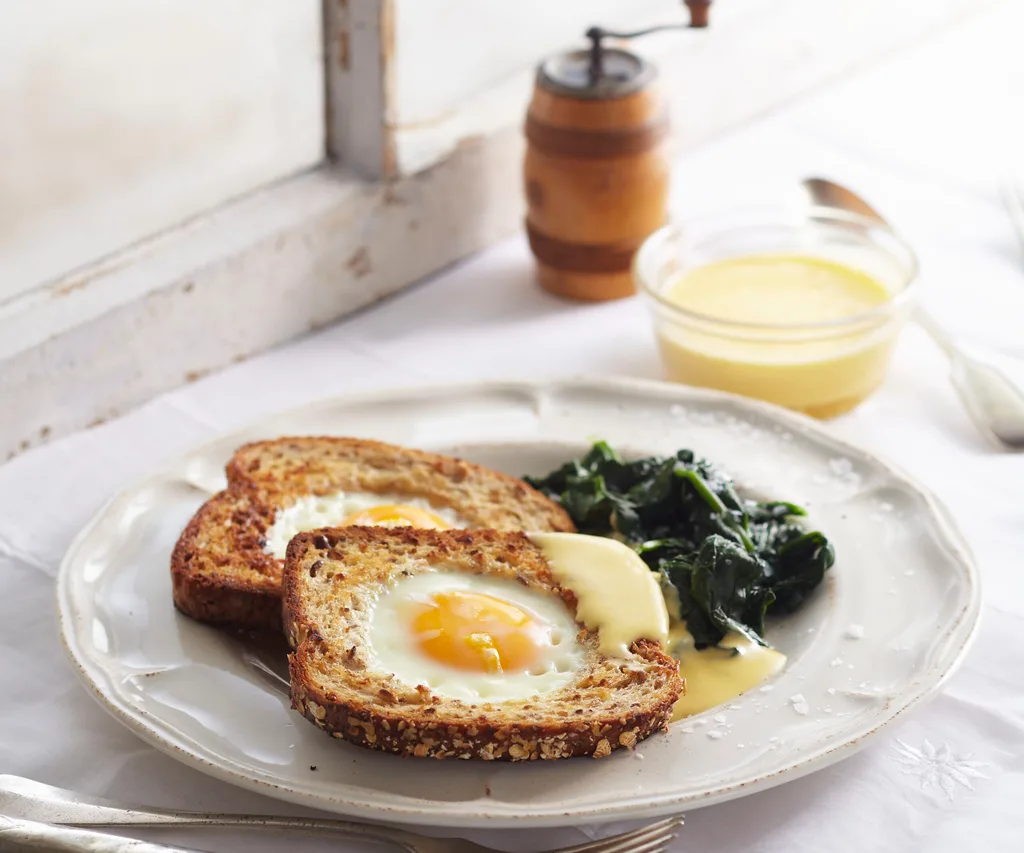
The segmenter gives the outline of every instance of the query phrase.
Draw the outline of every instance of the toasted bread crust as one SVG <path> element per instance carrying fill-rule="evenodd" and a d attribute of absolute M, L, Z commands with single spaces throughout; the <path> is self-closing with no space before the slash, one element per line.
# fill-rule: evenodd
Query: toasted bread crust
<path fill-rule="evenodd" d="M 273 523 L 275 508 L 244 487 L 236 487 L 219 493 L 205 503 L 190 521 L 176 543 L 171 559 L 173 600 L 178 610 L 195 619 L 227 628 L 281 632 L 281 577 L 282 563 L 264 550 L 266 529 Z"/>
<path fill-rule="evenodd" d="M 293 708 L 332 737 L 342 739 L 359 746 L 408 757 L 521 761 L 526 760 L 546 760 L 587 756 L 602 758 L 623 747 L 632 749 L 641 741 L 666 728 L 671 718 L 674 699 L 633 713 L 595 722 L 554 722 L 543 724 L 492 722 L 486 712 L 470 725 L 406 719 L 401 713 L 387 714 L 368 708 L 354 709 L 335 701 L 306 682 L 306 670 L 300 655 L 291 655 L 289 661 Z"/>
<path fill-rule="evenodd" d="M 564 509 L 519 479 L 454 457 L 363 439 L 327 437 L 297 437 L 250 443 L 239 448 L 225 467 L 229 486 L 242 485 L 272 494 L 322 494 L 345 488 L 379 492 L 395 492 L 426 497 L 441 506 L 447 506 L 473 521 L 477 528 L 566 531 L 575 532 L 575 527 Z"/>
<path fill-rule="evenodd" d="M 358 626 L 345 624 L 366 610 L 366 589 L 378 589 L 397 575 L 416 571 L 411 559 L 424 566 L 442 564 L 446 571 L 463 571 L 513 579 L 540 591 L 559 595 L 574 613 L 576 597 L 556 583 L 540 551 L 523 533 L 487 531 L 435 531 L 369 528 L 329 528 L 298 535 L 290 542 L 285 570 L 284 630 L 294 650 L 289 659 L 293 707 L 326 732 L 361 746 L 407 756 L 494 760 L 556 759 L 584 755 L 602 757 L 621 747 L 629 747 L 666 726 L 683 685 L 676 662 L 655 642 L 641 639 L 631 646 L 629 660 L 612 660 L 599 655 L 597 636 L 581 626 L 577 641 L 585 652 L 584 665 L 568 686 L 522 702 L 467 702 L 438 696 L 427 686 L 400 683 L 391 673 L 376 671 Z M 331 602 L 326 611 L 319 601 Z"/>
<path fill-rule="evenodd" d="M 362 439 L 323 437 L 296 437 L 257 442 L 241 446 L 226 466 L 229 487 L 206 502 L 186 526 L 172 553 L 171 566 L 174 603 L 180 611 L 197 620 L 228 628 L 263 631 L 281 631 L 281 577 L 284 563 L 265 551 L 265 536 L 279 508 L 306 494 L 325 494 L 344 489 L 420 496 L 451 509 L 481 528 L 573 531 L 573 524 L 563 509 L 518 479 L 458 459 Z"/>

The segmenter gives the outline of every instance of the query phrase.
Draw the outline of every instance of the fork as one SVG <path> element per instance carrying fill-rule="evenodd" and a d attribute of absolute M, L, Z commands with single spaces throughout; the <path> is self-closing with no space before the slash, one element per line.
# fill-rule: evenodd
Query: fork
<path fill-rule="evenodd" d="M 87 849 L 96 853 L 153 853 L 182 849 L 142 843 L 117 836 L 81 831 L 82 827 L 129 828 L 150 828 L 187 826 L 242 827 L 334 834 L 392 843 L 411 853 L 495 853 L 492 849 L 467 840 L 423 836 L 399 828 L 334 819 L 183 812 L 158 809 L 126 809 L 109 800 L 95 798 L 12 775 L 0 775 L 0 849 L 5 840 L 35 842 L 38 848 L 47 843 L 50 850 Z M 670 817 L 626 833 L 561 849 L 552 853 L 663 853 L 682 822 L 682 817 Z"/>

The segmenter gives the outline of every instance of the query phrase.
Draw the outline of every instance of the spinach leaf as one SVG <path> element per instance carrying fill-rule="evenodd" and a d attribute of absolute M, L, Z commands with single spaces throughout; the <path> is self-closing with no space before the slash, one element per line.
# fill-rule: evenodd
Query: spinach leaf
<path fill-rule="evenodd" d="M 802 532 L 798 537 L 787 542 L 778 549 L 773 574 L 770 580 L 779 609 L 789 613 L 797 610 L 804 602 L 809 594 L 824 578 L 825 572 L 834 564 L 835 556 L 833 547 L 822 533 L 816 531 Z"/>
<path fill-rule="evenodd" d="M 705 540 L 698 551 L 691 580 L 691 593 L 694 599 L 702 604 L 715 627 L 722 632 L 737 631 L 760 643 L 764 630 L 764 620 L 767 609 L 775 597 L 772 589 L 764 584 L 765 568 L 760 558 L 733 542 L 720 536 L 712 535 Z M 710 637 L 703 642 L 711 642 Z"/>
<path fill-rule="evenodd" d="M 762 643 L 765 615 L 773 611 L 792 612 L 804 603 L 834 562 L 834 550 L 822 532 L 808 531 L 794 520 L 806 514 L 799 506 L 783 501 L 759 502 L 743 498 L 725 472 L 685 448 L 670 457 L 651 457 L 625 462 L 606 442 L 597 442 L 584 456 L 568 462 L 545 477 L 524 479 L 566 509 L 581 533 L 614 536 L 630 544 L 653 571 L 657 571 L 678 592 L 681 614 L 698 647 L 717 644 L 727 632 L 736 631 Z"/>

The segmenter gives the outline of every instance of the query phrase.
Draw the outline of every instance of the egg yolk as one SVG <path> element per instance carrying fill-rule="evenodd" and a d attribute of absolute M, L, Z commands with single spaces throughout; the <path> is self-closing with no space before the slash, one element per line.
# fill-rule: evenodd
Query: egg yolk
<path fill-rule="evenodd" d="M 341 526 L 375 526 L 392 527 L 409 526 L 421 529 L 448 529 L 448 525 L 438 516 L 426 510 L 406 505 L 382 505 L 359 511 L 351 514 L 341 521 Z"/>
<path fill-rule="evenodd" d="M 420 604 L 410 626 L 420 650 L 435 661 L 461 670 L 485 673 L 521 672 L 530 668 L 539 658 L 542 645 L 549 645 L 548 630 L 532 614 L 509 602 L 486 594 L 461 591 L 437 592 Z"/>

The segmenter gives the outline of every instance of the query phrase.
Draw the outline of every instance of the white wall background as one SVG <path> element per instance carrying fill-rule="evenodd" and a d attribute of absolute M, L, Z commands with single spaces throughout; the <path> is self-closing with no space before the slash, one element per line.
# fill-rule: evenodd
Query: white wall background
<path fill-rule="evenodd" d="M 689 14 L 681 0 L 493 0 L 394 0 L 396 53 L 393 80 L 393 108 L 388 118 L 395 135 L 396 157 L 400 174 L 411 174 L 443 159 L 465 138 L 483 136 L 522 121 L 531 90 L 535 66 L 541 58 L 572 46 L 585 47 L 584 31 L 591 25 L 633 30 L 653 23 L 688 22 Z M 721 6 L 749 3 L 753 0 L 718 0 Z"/>
<path fill-rule="evenodd" d="M 585 46 L 584 30 L 594 24 L 620 29 L 636 29 L 655 23 L 688 22 L 688 12 L 680 0 L 395 0 L 396 45 L 391 124 L 399 173 L 408 174 L 430 166 L 449 155 L 462 142 L 522 121 L 532 89 L 535 65 L 542 57 L 572 45 Z M 634 42 L 631 48 L 658 62 L 682 143 L 692 145 L 859 66 L 866 66 L 887 52 L 926 36 L 930 30 L 999 2 L 995 0 L 717 0 L 712 4 L 708 30 L 653 35 Z"/>
<path fill-rule="evenodd" d="M 458 0 L 396 0 L 395 30 L 398 64 L 395 85 L 395 125 L 404 126 L 436 121 L 464 105 L 466 100 L 526 68 L 532 68 L 537 59 L 575 44 L 586 45 L 583 34 L 589 25 L 632 28 L 653 22 L 686 22 L 689 15 L 681 0 Z M 737 0 L 718 0 L 723 7 Z"/>
<path fill-rule="evenodd" d="M 0 28 L 0 302 L 203 211 L 245 191 L 319 162 L 323 149 L 321 0 L 4 0 Z"/>

